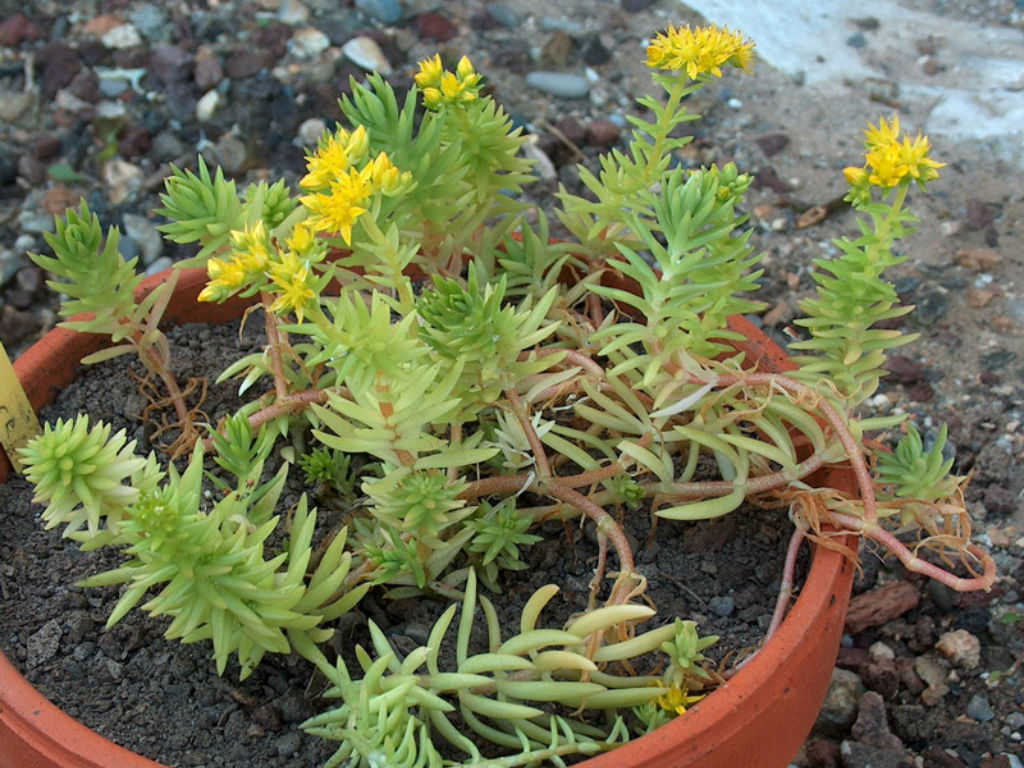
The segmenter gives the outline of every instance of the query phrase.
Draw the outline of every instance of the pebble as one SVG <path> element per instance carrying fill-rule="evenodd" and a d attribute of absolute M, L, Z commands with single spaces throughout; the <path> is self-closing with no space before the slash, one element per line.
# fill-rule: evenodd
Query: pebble
<path fill-rule="evenodd" d="M 530 134 L 522 147 L 522 152 L 525 157 L 534 161 L 534 170 L 543 180 L 552 181 L 557 178 L 557 173 L 554 164 L 548 155 L 538 146 L 535 134 Z"/>
<path fill-rule="evenodd" d="M 196 104 L 196 116 L 199 122 L 206 122 L 211 119 L 216 109 L 220 99 L 220 93 L 216 90 L 210 90 L 200 98 Z"/>
<path fill-rule="evenodd" d="M 35 101 L 35 93 L 29 92 L 4 90 L 0 90 L 0 122 L 13 123 L 29 113 Z"/>
<path fill-rule="evenodd" d="M 125 234 L 137 243 L 140 251 L 143 265 L 148 265 L 154 262 L 161 255 L 163 248 L 163 241 L 157 228 L 148 218 L 136 214 L 126 213 L 122 218 Z"/>
<path fill-rule="evenodd" d="M 970 717 L 980 722 L 987 722 L 993 719 L 995 716 L 988 698 L 980 694 L 975 694 L 969 701 L 966 708 L 966 714 Z"/>
<path fill-rule="evenodd" d="M 1015 729 L 1019 729 L 1024 727 L 1024 713 L 1018 712 L 1011 712 L 1005 719 L 1006 724 Z"/>
<path fill-rule="evenodd" d="M 591 85 L 586 78 L 574 74 L 545 71 L 535 71 L 526 75 L 526 84 L 557 97 L 570 99 L 586 97 L 590 90 Z"/>
<path fill-rule="evenodd" d="M 19 255 L 34 249 L 37 247 L 37 240 L 30 234 L 26 233 L 21 235 L 15 240 L 14 247 L 14 252 Z"/>
<path fill-rule="evenodd" d="M 59 648 L 62 631 L 60 621 L 54 618 L 42 625 L 38 631 L 29 636 L 26 645 L 27 655 L 26 664 L 31 668 L 44 663 L 55 656 Z"/>
<path fill-rule="evenodd" d="M 355 7 L 373 18 L 388 24 L 392 24 L 397 22 L 402 18 L 403 10 L 401 3 L 397 0 L 355 0 Z"/>
<path fill-rule="evenodd" d="M 306 23 L 309 19 L 310 13 L 309 9 L 299 0 L 283 0 L 278 10 L 277 19 L 288 26 L 295 26 Z"/>
<path fill-rule="evenodd" d="M 327 129 L 325 120 L 318 118 L 311 118 L 304 121 L 299 127 L 297 133 L 298 138 L 302 146 L 313 147 L 317 145 L 320 138 Z"/>
<path fill-rule="evenodd" d="M 392 68 L 377 42 L 370 37 L 360 36 L 347 41 L 342 48 L 343 54 L 350 60 L 365 70 L 378 73 L 385 76 L 392 74 Z"/>
<path fill-rule="evenodd" d="M 311 26 L 296 30 L 288 44 L 289 51 L 298 58 L 305 59 L 313 59 L 328 48 L 330 44 L 329 38 L 321 31 Z"/>
<path fill-rule="evenodd" d="M 53 217 L 51 214 L 35 210 L 23 210 L 19 215 L 19 227 L 24 232 L 32 232 L 36 233 L 51 232 L 55 231 L 55 225 Z"/>
<path fill-rule="evenodd" d="M 141 45 L 143 41 L 138 31 L 134 25 L 130 24 L 121 24 L 111 29 L 102 35 L 101 42 L 108 48 L 120 50 L 131 48 Z"/>
<path fill-rule="evenodd" d="M 942 634 L 934 647 L 958 667 L 969 670 L 977 667 L 980 662 L 981 647 L 979 639 L 964 628 Z"/>
<path fill-rule="evenodd" d="M 7 249 L 0 250 L 0 285 L 6 285 L 21 270 L 28 265 L 27 260 L 21 255 Z"/>
<path fill-rule="evenodd" d="M 206 91 L 215 86 L 223 79 L 224 74 L 220 64 L 219 58 L 210 46 L 201 44 L 196 51 L 195 56 L 193 73 L 196 86 L 202 91 Z"/>
<path fill-rule="evenodd" d="M 835 667 L 825 700 L 814 728 L 828 735 L 838 736 L 846 732 L 856 719 L 860 699 L 864 691 L 864 686 L 858 675 L 850 671 Z"/>
<path fill-rule="evenodd" d="M 103 169 L 103 178 L 109 189 L 109 199 L 112 205 L 118 205 L 140 188 L 143 175 L 141 167 L 115 157 L 106 163 Z"/>
<path fill-rule="evenodd" d="M 295 730 L 285 733 L 276 740 L 275 745 L 278 753 L 280 757 L 289 757 L 297 753 L 301 745 L 301 732 Z"/>
<path fill-rule="evenodd" d="M 522 19 L 521 12 L 508 3 L 499 2 L 487 3 L 486 9 L 488 14 L 498 23 L 508 28 L 515 28 L 521 25 Z"/>
<path fill-rule="evenodd" d="M 166 11 L 160 7 L 150 3 L 143 3 L 135 8 L 128 17 L 130 21 L 141 35 L 151 40 L 166 40 L 170 34 L 169 20 Z"/>
<path fill-rule="evenodd" d="M 730 596 L 715 596 L 710 599 L 708 605 L 709 609 L 718 616 L 725 617 L 729 617 L 734 613 L 735 607 L 735 600 Z"/>
<path fill-rule="evenodd" d="M 245 143 L 232 133 L 226 133 L 219 138 L 215 145 L 216 160 L 218 165 L 229 175 L 236 175 L 243 171 L 248 153 Z"/>
<path fill-rule="evenodd" d="M 446 42 L 458 35 L 458 27 L 447 17 L 435 11 L 427 11 L 417 16 L 415 24 L 420 37 L 424 39 L 435 40 L 439 42 Z"/>

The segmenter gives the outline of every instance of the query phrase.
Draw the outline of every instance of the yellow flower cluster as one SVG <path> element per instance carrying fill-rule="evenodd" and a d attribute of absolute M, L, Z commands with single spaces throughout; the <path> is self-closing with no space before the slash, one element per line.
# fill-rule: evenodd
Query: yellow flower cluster
<path fill-rule="evenodd" d="M 350 133 L 344 129 L 340 129 L 322 141 L 317 151 L 312 155 L 306 156 L 308 174 L 299 182 L 302 187 L 308 189 L 321 189 L 329 187 L 331 183 L 350 167 L 360 164 L 368 154 L 369 138 L 364 126 L 360 125 L 354 132 Z"/>
<path fill-rule="evenodd" d="M 458 63 L 455 74 L 445 70 L 438 53 L 433 58 L 424 60 L 419 63 L 419 70 L 415 77 L 415 82 L 423 91 L 424 103 L 427 108 L 438 109 L 443 105 L 453 105 L 471 102 L 478 98 L 480 87 L 481 76 L 476 72 L 468 58 L 463 56 Z"/>
<path fill-rule="evenodd" d="M 713 25 L 693 28 L 689 26 L 678 28 L 670 25 L 666 31 L 656 36 L 647 49 L 647 64 L 649 68 L 676 71 L 685 71 L 690 80 L 696 80 L 701 74 L 710 74 L 720 78 L 722 74 L 721 67 L 727 64 L 744 70 L 748 69 L 753 57 L 754 42 L 744 42 L 742 32 L 731 33 L 727 27 L 721 29 Z"/>
<path fill-rule="evenodd" d="M 330 232 L 340 234 L 346 244 L 351 244 L 352 229 L 357 219 L 368 210 L 364 206 L 373 194 L 380 193 L 391 197 L 407 189 L 412 181 L 411 172 L 400 172 L 385 152 L 381 152 L 361 169 L 354 167 L 336 167 L 329 172 L 318 165 L 316 172 L 330 179 L 326 192 L 318 192 L 299 198 L 310 213 L 309 225 L 315 232 Z M 311 170 L 314 162 L 319 162 L 321 158 L 315 158 L 310 163 Z"/>
<path fill-rule="evenodd" d="M 927 182 L 938 178 L 938 169 L 946 165 L 929 158 L 930 141 L 919 133 L 913 140 L 906 134 L 900 141 L 900 128 L 898 116 L 894 115 L 889 123 L 881 117 L 877 126 L 869 125 L 865 133 L 866 162 L 864 167 L 847 167 L 843 174 L 851 186 L 862 189 L 870 185 L 886 188 L 895 187 L 905 182 L 916 181 L 923 186 Z"/>
<path fill-rule="evenodd" d="M 230 232 L 233 248 L 231 256 L 227 258 L 213 257 L 208 260 L 207 269 L 210 280 L 198 297 L 198 301 L 222 301 L 262 275 L 270 259 L 270 241 L 264 225 L 261 220 L 254 227 Z"/>
<path fill-rule="evenodd" d="M 315 276 L 310 268 L 310 260 L 318 244 L 313 232 L 306 222 L 300 222 L 294 227 L 285 251 L 273 247 L 263 222 L 259 221 L 254 227 L 230 232 L 233 246 L 230 256 L 210 258 L 207 265 L 209 281 L 198 297 L 198 301 L 221 301 L 246 288 L 259 288 L 278 295 L 271 308 L 275 313 L 293 311 L 301 322 L 305 310 L 318 293 Z"/>

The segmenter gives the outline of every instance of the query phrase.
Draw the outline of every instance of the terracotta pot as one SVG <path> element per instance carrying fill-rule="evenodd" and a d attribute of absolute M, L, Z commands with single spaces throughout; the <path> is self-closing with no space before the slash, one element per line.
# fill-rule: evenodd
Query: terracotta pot
<path fill-rule="evenodd" d="M 782 768 L 790 761 L 806 737 L 818 713 L 828 687 L 843 626 L 853 578 L 853 565 L 837 552 L 816 548 L 807 581 L 778 632 L 756 657 L 718 690 L 671 723 L 622 747 L 579 764 L 581 768 L 652 768 L 656 766 L 690 766 L 702 768 Z M 121 748 L 83 726 L 49 702 L 0 653 L 0 768 L 160 768 L 159 764 Z M 99 337 L 55 328 L 15 362 L 15 368 L 36 410 L 52 400 L 57 390 L 76 377 L 79 359 L 99 348 Z M 240 315 L 247 303 L 239 299 L 222 305 L 196 303 L 195 299 L 206 282 L 205 270 L 184 270 L 165 317 L 176 322 L 225 322 Z M 730 318 L 730 327 L 745 334 L 748 340 L 735 345 L 764 370 L 784 371 L 794 367 L 782 350 L 742 317 Z M 147 279 L 139 289 L 144 294 L 168 278 L 166 272 Z M 0 482 L 5 481 L 10 464 L 0 451 Z"/>

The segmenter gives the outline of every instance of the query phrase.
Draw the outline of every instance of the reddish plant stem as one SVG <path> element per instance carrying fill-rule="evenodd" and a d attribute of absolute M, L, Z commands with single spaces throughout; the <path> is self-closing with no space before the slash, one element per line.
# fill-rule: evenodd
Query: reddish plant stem
<path fill-rule="evenodd" d="M 509 387 L 506 392 L 514 414 L 522 427 L 533 453 L 538 475 L 542 479 L 550 478 L 552 474 L 549 461 L 541 441 L 534 428 L 528 412 L 520 397 L 513 387 Z"/>
<path fill-rule="evenodd" d="M 971 578 L 958 577 L 920 558 L 891 533 L 877 524 L 855 516 L 836 512 L 829 512 L 827 520 L 850 531 L 874 540 L 894 554 L 909 571 L 922 574 L 942 583 L 955 590 L 964 592 L 989 589 L 996 580 L 996 566 L 991 556 L 975 544 L 966 544 L 965 550 L 980 561 L 983 571 L 982 575 Z"/>
<path fill-rule="evenodd" d="M 261 292 L 260 297 L 264 310 L 265 324 L 267 343 L 270 359 L 270 366 L 274 381 L 276 394 L 279 401 L 284 399 L 288 394 L 287 382 L 285 378 L 281 353 L 281 339 L 276 318 L 270 308 L 272 298 L 265 292 Z"/>
<path fill-rule="evenodd" d="M 288 395 L 269 406 L 253 414 L 249 418 L 250 427 L 256 432 L 263 425 L 283 415 L 302 410 L 314 403 L 321 404 L 327 401 L 327 390 L 312 389 Z M 211 436 L 203 441 L 204 450 L 210 450 L 214 444 Z"/>
<path fill-rule="evenodd" d="M 158 375 L 164 383 L 167 389 L 183 431 L 187 433 L 194 433 L 191 416 L 177 381 L 169 369 L 167 359 L 169 355 L 163 355 L 152 343 L 144 343 L 137 339 L 135 340 L 139 356 L 146 368 Z"/>

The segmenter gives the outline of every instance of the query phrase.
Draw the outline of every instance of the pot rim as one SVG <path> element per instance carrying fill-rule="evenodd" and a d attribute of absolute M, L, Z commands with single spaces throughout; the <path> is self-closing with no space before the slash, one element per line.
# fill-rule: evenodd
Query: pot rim
<path fill-rule="evenodd" d="M 752 715 L 779 696 L 790 696 L 806 675 L 799 674 L 803 665 L 835 658 L 853 578 L 853 564 L 839 552 L 814 545 L 811 566 L 801 591 L 775 635 L 737 674 L 686 713 L 649 734 L 578 764 L 582 768 L 614 768 L 625 764 L 637 768 L 702 757 L 729 735 L 745 728 L 740 713 Z M 0 746 L 12 739 L 23 739 L 33 750 L 14 768 L 57 765 L 79 768 L 167 768 L 109 741 L 64 713 L 27 682 L 5 655 L 0 652 Z M 75 376 L 77 366 L 61 365 L 52 355 L 78 360 L 100 347 L 100 337 L 55 327 L 13 363 L 34 408 L 38 410 Z M 181 271 L 175 297 L 164 318 L 172 322 L 224 322 L 239 316 L 248 302 L 237 298 L 221 304 L 202 304 L 201 319 L 195 315 L 195 299 L 208 280 L 204 269 L 186 269 Z M 757 339 L 742 349 L 754 363 L 764 358 L 769 365 L 793 366 L 783 351 L 745 318 L 730 317 L 729 328 Z M 139 299 L 170 278 L 170 269 L 143 280 L 136 294 Z M 0 482 L 5 482 L 10 464 L 0 449 Z M 824 689 L 817 680 L 815 709 L 819 708 Z M 856 548 L 856 537 L 849 535 L 841 543 Z M 807 733 L 798 733 L 792 752 L 796 751 Z M 788 677 L 779 683 L 779 670 L 788 670 Z M 27 762 L 37 753 L 49 760 Z M 808 650 L 808 642 L 817 640 L 818 649 Z M 7 766 L 0 754 L 0 768 Z"/>

